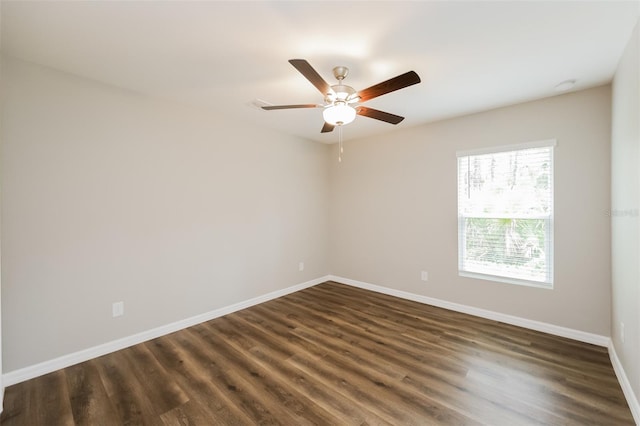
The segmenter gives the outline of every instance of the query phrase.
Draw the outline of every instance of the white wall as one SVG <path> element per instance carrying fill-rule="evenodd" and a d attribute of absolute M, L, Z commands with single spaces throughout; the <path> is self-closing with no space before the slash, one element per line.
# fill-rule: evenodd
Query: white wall
<path fill-rule="evenodd" d="M 219 118 L 215 113 L 153 99 L 5 57 L 2 64 L 2 264 L 2 336 L 5 373 L 313 279 L 327 274 L 328 189 L 327 146 Z M 125 316 L 112 319 L 111 304 L 124 300 Z M 298 261 L 305 261 L 305 271 L 298 272 Z"/>
<path fill-rule="evenodd" d="M 402 130 L 371 139 L 345 142 L 344 162 L 337 164 L 335 146 L 331 155 L 330 224 L 330 266 L 333 275 L 425 296 L 604 336 L 610 334 L 610 226 L 607 214 L 610 204 L 610 86 L 592 89 Z M 558 145 L 555 150 L 555 282 L 553 290 L 513 285 L 461 277 L 457 273 L 457 194 L 456 151 L 557 138 Z M 420 281 L 420 270 L 429 271 L 429 282 Z"/>
<path fill-rule="evenodd" d="M 612 86 L 612 228 L 612 327 L 611 335 L 614 347 L 637 399 L 640 395 L 640 213 L 640 106 L 639 25 L 637 24 L 619 64 Z M 621 326 L 624 322 L 625 342 L 621 338 Z"/>

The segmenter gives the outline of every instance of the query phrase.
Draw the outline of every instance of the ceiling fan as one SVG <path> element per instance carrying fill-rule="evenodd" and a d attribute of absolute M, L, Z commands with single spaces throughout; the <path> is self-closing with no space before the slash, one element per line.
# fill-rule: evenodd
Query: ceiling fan
<path fill-rule="evenodd" d="M 347 67 L 339 66 L 333 68 L 334 77 L 338 80 L 337 84 L 330 86 L 305 59 L 292 59 L 288 61 L 323 94 L 324 104 L 273 105 L 261 106 L 265 110 L 271 110 L 305 108 L 324 108 L 323 112 L 324 124 L 321 133 L 331 132 L 335 127 L 348 124 L 354 120 L 357 114 L 396 125 L 402 121 L 404 117 L 356 104 L 362 103 L 382 95 L 416 84 L 420 82 L 420 78 L 416 72 L 410 71 L 365 89 L 358 91 L 349 86 L 343 84 L 343 80 L 347 77 L 349 71 Z"/>

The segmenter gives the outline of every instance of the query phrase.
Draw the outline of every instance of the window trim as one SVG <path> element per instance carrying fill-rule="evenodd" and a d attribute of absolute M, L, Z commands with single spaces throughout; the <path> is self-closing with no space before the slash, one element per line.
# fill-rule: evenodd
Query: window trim
<path fill-rule="evenodd" d="M 554 149 L 557 145 L 557 139 L 546 139 L 548 140 L 533 141 L 515 144 L 481 148 L 477 149 L 456 151 L 456 160 L 463 157 L 489 154 L 538 148 L 544 148 L 548 147 L 552 148 L 550 152 L 551 171 L 550 180 L 551 188 L 550 209 L 550 214 L 548 218 L 548 234 L 544 244 L 551 247 L 546 247 L 547 261 L 550 266 L 546 278 L 544 282 L 469 271 L 462 269 L 462 253 L 461 244 L 464 244 L 464 240 L 466 236 L 461 230 L 461 223 L 464 219 L 459 212 L 459 181 L 457 185 L 458 235 L 458 275 L 464 277 L 545 289 L 553 290 L 554 286 L 555 265 L 554 258 L 555 235 L 554 228 L 555 204 L 555 156 Z M 457 180 L 459 179 L 459 165 L 457 160 L 456 162 Z M 513 215 L 508 218 L 515 218 Z"/>
<path fill-rule="evenodd" d="M 550 290 L 553 290 L 553 281 L 550 284 L 542 282 L 495 275 L 473 272 L 463 271 L 459 269 L 458 275 L 462 277 L 478 279 L 488 281 L 504 283 L 523 286 L 532 287 Z"/>
<path fill-rule="evenodd" d="M 548 147 L 557 147 L 557 139 L 546 139 L 548 140 L 533 141 L 507 145 L 488 147 L 456 151 L 456 158 L 474 155 L 480 155 L 519 150 Z"/>

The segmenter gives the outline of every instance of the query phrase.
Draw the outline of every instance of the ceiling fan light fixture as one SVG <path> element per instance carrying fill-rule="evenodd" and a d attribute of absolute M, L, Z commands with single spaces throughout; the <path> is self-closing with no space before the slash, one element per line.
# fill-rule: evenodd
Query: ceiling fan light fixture
<path fill-rule="evenodd" d="M 323 114 L 324 121 L 332 125 L 337 126 L 345 125 L 351 123 L 355 119 L 356 115 L 356 110 L 352 107 L 341 102 L 328 107 L 324 109 Z"/>

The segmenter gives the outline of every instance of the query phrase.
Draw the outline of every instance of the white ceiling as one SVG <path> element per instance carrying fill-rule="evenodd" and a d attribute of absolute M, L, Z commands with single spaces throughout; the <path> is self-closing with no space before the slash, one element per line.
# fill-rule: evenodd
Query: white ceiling
<path fill-rule="evenodd" d="M 5 1 L 1 1 L 1 48 L 5 54 L 156 97 L 208 107 L 214 114 L 231 115 L 313 140 L 332 143 L 337 139 L 336 132 L 321 135 L 322 118 L 320 109 L 262 111 L 251 104 L 258 98 L 273 104 L 321 103 L 322 95 L 286 61 L 292 58 L 305 58 L 330 84 L 334 84 L 331 69 L 338 64 L 351 68 L 346 83 L 358 90 L 413 69 L 422 77 L 422 83 L 372 100 L 365 105 L 407 117 L 399 126 L 404 127 L 557 94 L 553 87 L 563 80 L 576 79 L 575 91 L 609 82 L 640 13 L 639 1 L 428 2 L 424 1 L 329 2 L 311 1 L 160 2 L 146 1 L 115 2 Z M 345 140 L 392 130 L 396 126 L 359 116 L 344 129 Z"/>

